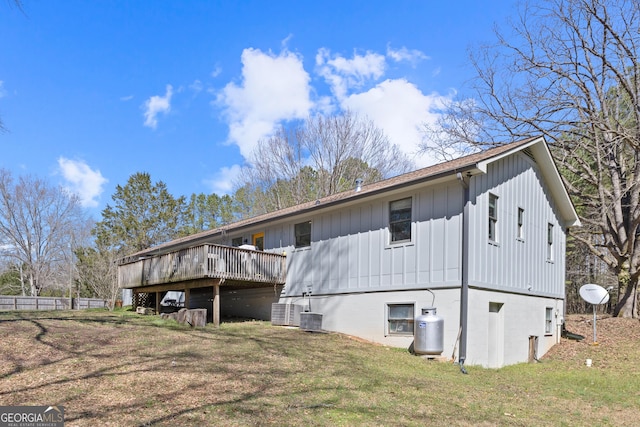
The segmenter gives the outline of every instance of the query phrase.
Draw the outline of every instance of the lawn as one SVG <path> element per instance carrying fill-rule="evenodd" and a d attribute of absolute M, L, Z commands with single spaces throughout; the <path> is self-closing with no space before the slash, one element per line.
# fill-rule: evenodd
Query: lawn
<path fill-rule="evenodd" d="M 220 328 L 191 329 L 153 316 L 140 316 L 128 311 L 63 311 L 55 312 L 0 312 L 0 405 L 63 405 L 67 426 L 111 425 L 116 426 L 310 426 L 422 426 L 426 425 L 535 426 L 638 425 L 640 421 L 640 324 L 639 320 L 598 318 L 598 346 L 591 345 L 590 316 L 571 316 L 568 321 L 568 330 L 587 336 L 582 342 L 564 340 L 538 363 L 517 365 L 495 370 L 469 366 L 465 376 L 454 363 L 428 361 L 402 350 L 371 344 L 339 334 L 303 332 L 297 329 L 271 326 L 267 321 L 224 322 Z M 593 358 L 593 367 L 585 367 L 585 359 Z"/>

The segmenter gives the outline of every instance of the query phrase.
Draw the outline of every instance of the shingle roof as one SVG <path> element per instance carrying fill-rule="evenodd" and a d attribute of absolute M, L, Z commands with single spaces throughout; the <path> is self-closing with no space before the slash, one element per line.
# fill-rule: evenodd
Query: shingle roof
<path fill-rule="evenodd" d="M 183 246 L 187 243 L 197 241 L 201 242 L 212 236 L 251 225 L 257 224 L 282 218 L 369 196 L 382 192 L 436 179 L 445 176 L 473 169 L 480 163 L 516 150 L 523 146 L 542 139 L 538 137 L 533 137 L 486 150 L 438 164 L 363 186 L 359 192 L 351 190 L 335 194 L 319 199 L 239 221 L 222 227 L 205 231 L 177 239 L 131 255 L 128 258 L 150 254 L 179 246 Z"/>

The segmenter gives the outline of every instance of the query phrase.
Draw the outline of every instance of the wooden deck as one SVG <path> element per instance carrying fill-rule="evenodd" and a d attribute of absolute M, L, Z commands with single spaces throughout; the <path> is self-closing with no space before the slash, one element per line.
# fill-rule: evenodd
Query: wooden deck
<path fill-rule="evenodd" d="M 118 279 L 120 288 L 135 288 L 201 279 L 222 279 L 223 281 L 242 282 L 258 284 L 284 284 L 286 277 L 286 257 L 283 255 L 212 244 L 204 244 L 189 248 L 143 259 L 122 259 L 118 267 Z"/>
<path fill-rule="evenodd" d="M 141 258 L 130 257 L 120 260 L 118 267 L 118 283 L 121 288 L 133 289 L 134 298 L 134 310 L 138 303 L 138 294 L 156 294 L 156 312 L 159 312 L 160 293 L 171 290 L 185 292 L 185 307 L 189 307 L 189 290 L 195 288 L 212 287 L 213 311 L 213 323 L 217 326 L 219 322 L 220 303 L 219 298 L 219 289 L 220 285 L 258 287 L 284 284 L 286 279 L 286 256 L 283 255 L 212 244 L 204 244 L 158 255 Z"/>

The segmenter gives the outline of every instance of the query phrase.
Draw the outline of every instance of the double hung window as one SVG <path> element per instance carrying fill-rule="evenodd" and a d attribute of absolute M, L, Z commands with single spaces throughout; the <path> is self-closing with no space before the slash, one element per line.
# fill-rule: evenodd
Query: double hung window
<path fill-rule="evenodd" d="M 389 217 L 390 243 L 396 243 L 407 242 L 411 241 L 412 202 L 412 197 L 407 198 L 390 202 L 389 207 L 390 210 Z"/>
<path fill-rule="evenodd" d="M 498 211 L 498 197 L 493 194 L 489 194 L 488 223 L 488 237 L 490 241 L 497 242 L 497 233 Z"/>
<path fill-rule="evenodd" d="M 311 221 L 305 221 L 307 222 L 299 223 L 294 225 L 295 243 L 295 248 L 303 247 L 307 247 L 311 245 Z"/>

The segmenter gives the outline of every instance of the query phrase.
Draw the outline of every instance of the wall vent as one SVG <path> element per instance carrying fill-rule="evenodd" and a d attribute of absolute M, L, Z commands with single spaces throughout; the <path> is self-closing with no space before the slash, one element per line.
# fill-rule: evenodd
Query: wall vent
<path fill-rule="evenodd" d="M 302 306 L 294 304 L 278 303 L 272 303 L 271 316 L 271 321 L 272 325 L 283 326 L 300 326 L 300 315 L 302 310 Z"/>
<path fill-rule="evenodd" d="M 323 315 L 321 313 L 307 312 L 301 312 L 300 315 L 300 329 L 305 331 L 316 332 L 322 331 L 322 319 Z"/>

